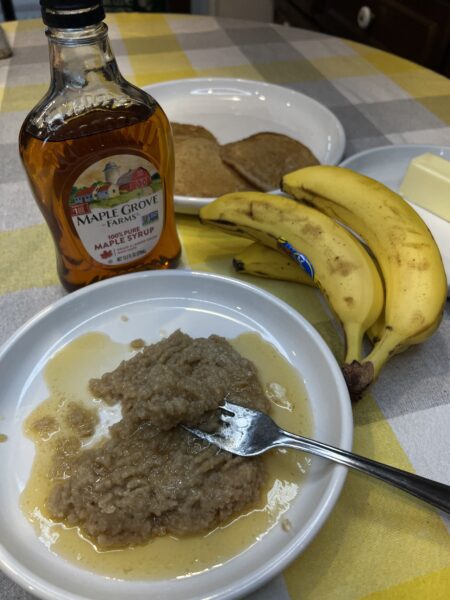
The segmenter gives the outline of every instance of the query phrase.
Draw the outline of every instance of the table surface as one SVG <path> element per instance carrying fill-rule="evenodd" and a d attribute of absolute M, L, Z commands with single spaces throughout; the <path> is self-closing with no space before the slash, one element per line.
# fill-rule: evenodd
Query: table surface
<path fill-rule="evenodd" d="M 346 157 L 361 150 L 385 144 L 422 143 L 450 145 L 450 82 L 437 74 L 392 55 L 371 48 L 315 32 L 255 22 L 177 15 L 116 14 L 107 16 L 112 44 L 123 76 L 139 86 L 165 80 L 201 76 L 221 76 L 270 81 L 310 95 L 330 108 L 343 124 L 347 137 Z M 450 587 L 450 519 L 407 496 L 357 474 L 350 473 L 333 514 L 310 546 L 280 577 L 251 597 L 255 599 L 347 600 L 367 598 L 374 600 L 447 598 Z M 0 62 L 0 313 L 0 342 L 5 341 L 21 325 L 41 309 L 64 295 L 56 275 L 52 242 L 46 225 L 32 198 L 17 152 L 17 133 L 26 114 L 47 89 L 49 77 L 47 46 L 40 20 L 7 23 L 4 27 L 13 49 L 13 57 Z M 427 342 L 391 360 L 370 393 L 354 407 L 354 451 L 450 484 L 450 401 L 450 312 L 448 304 L 439 331 Z M 177 216 L 186 266 L 200 270 L 213 270 L 233 276 L 229 259 L 243 242 L 201 226 L 195 217 Z M 316 292 L 296 284 L 249 279 L 281 297 L 308 318 L 328 342 L 339 360 L 343 349 L 337 326 L 317 301 Z M 32 597 L 0 573 L 0 598 L 11 600 Z"/>

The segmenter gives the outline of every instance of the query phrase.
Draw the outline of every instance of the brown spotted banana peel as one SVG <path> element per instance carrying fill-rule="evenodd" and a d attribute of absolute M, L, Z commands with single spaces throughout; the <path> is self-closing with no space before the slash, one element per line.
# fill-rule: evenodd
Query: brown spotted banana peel
<path fill-rule="evenodd" d="M 346 360 L 359 360 L 361 353 L 362 339 L 365 332 L 378 317 L 382 310 L 384 301 L 382 282 L 374 263 L 362 246 L 347 230 L 319 211 L 300 204 L 290 199 L 258 192 L 242 192 L 225 195 L 201 208 L 200 215 L 201 221 L 257 241 L 295 260 L 300 271 L 303 264 L 313 283 L 322 291 L 334 313 L 343 325 L 346 342 Z"/>
<path fill-rule="evenodd" d="M 383 275 L 386 293 L 384 318 L 380 328 L 380 322 L 374 326 L 376 342 L 371 352 L 364 360 L 345 365 L 344 372 L 351 393 L 357 398 L 375 380 L 383 366 L 390 357 L 412 345 L 424 341 L 437 329 L 441 320 L 447 293 L 447 282 L 440 252 L 429 230 L 415 211 L 400 196 L 378 182 L 345 168 L 328 166 L 316 166 L 299 170 L 284 176 L 282 182 L 282 190 L 300 201 L 305 202 L 347 226 L 363 239 L 377 260 Z"/>

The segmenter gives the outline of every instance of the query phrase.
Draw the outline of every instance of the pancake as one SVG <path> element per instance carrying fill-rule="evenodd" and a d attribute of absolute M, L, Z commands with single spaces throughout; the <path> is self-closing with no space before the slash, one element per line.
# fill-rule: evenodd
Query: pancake
<path fill-rule="evenodd" d="M 252 185 L 242 178 L 238 173 L 223 162 L 220 157 L 220 145 L 215 141 L 201 136 L 175 139 L 175 194 L 183 196 L 206 197 L 216 197 L 229 192 L 248 190 L 252 189 Z"/>
<path fill-rule="evenodd" d="M 268 132 L 262 132 L 239 141 L 230 143 L 221 147 L 220 156 L 225 163 L 234 169 L 243 177 L 254 185 L 258 190 L 269 191 L 280 187 L 280 182 L 283 175 L 301 168 L 319 164 L 317 159 L 307 146 L 285 135 Z"/>
<path fill-rule="evenodd" d="M 189 137 L 190 138 L 195 138 L 200 137 L 208 139 L 212 141 L 217 142 L 217 140 L 213 134 L 207 129 L 202 126 L 175 122 L 171 122 L 173 136 L 175 141 Z"/>

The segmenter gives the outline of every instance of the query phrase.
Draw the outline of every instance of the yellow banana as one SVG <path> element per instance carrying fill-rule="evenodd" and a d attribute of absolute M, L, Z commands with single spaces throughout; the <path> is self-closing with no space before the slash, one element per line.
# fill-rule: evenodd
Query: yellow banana
<path fill-rule="evenodd" d="M 297 263 L 290 259 L 287 255 L 283 255 L 269 247 L 259 243 L 254 243 L 247 247 L 233 258 L 233 265 L 236 271 L 252 275 L 303 284 L 311 286 L 315 285 L 313 280 Z"/>
<path fill-rule="evenodd" d="M 446 278 L 440 253 L 429 230 L 419 216 L 400 196 L 378 182 L 348 169 L 328 166 L 317 166 L 299 170 L 283 176 L 282 189 L 297 199 L 315 207 L 346 225 L 361 237 L 368 245 L 380 266 L 384 280 L 386 297 L 383 327 L 375 326 L 377 340 L 370 354 L 362 361 L 344 366 L 344 375 L 354 396 L 359 396 L 377 376 L 389 357 L 411 345 L 423 341 L 435 331 L 441 320 L 447 292 Z"/>
<path fill-rule="evenodd" d="M 258 192 L 239 192 L 225 195 L 203 207 L 200 212 L 201 221 L 258 241 L 295 260 L 299 269 L 303 269 L 314 284 L 323 292 L 336 316 L 342 322 L 346 340 L 346 360 L 356 360 L 360 357 L 363 334 L 378 317 L 382 310 L 384 300 L 382 283 L 374 263 L 362 246 L 347 230 L 317 210 L 301 205 L 290 199 Z"/>

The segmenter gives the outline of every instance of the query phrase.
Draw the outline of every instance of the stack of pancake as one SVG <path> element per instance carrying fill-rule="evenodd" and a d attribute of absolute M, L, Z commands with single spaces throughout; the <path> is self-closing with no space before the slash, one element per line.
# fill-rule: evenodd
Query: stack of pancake
<path fill-rule="evenodd" d="M 318 160 L 306 146 L 286 135 L 269 132 L 261 132 L 241 140 L 221 145 L 210 131 L 199 125 L 172 123 L 175 149 L 175 194 L 181 196 L 206 197 L 217 197 L 226 193 L 249 190 L 270 191 L 278 188 L 283 175 L 303 167 L 320 164 Z"/>

